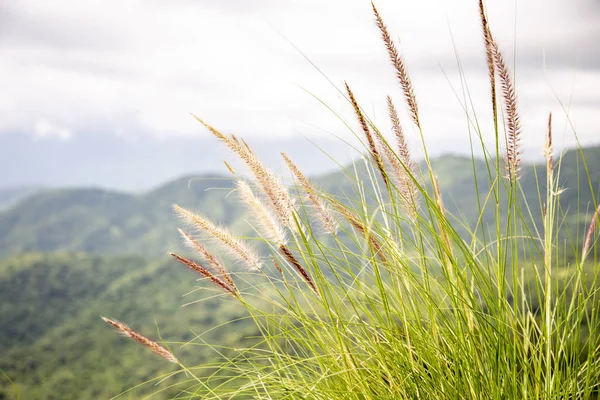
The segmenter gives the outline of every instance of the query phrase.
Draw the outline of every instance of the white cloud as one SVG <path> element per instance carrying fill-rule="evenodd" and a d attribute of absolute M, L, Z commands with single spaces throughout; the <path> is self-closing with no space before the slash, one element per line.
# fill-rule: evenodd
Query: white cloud
<path fill-rule="evenodd" d="M 36 122 L 33 129 L 34 137 L 38 139 L 55 138 L 59 140 L 64 141 L 71 139 L 72 133 L 69 129 L 62 127 L 56 125 L 45 119 L 41 119 Z"/>
<path fill-rule="evenodd" d="M 187 113 L 194 112 L 225 131 L 248 135 L 322 134 L 315 126 L 342 136 L 349 133 L 334 115 L 298 87 L 304 87 L 332 106 L 350 125 L 355 123 L 346 101 L 278 32 L 284 34 L 337 85 L 348 79 L 365 109 L 385 125 L 384 97 L 392 93 L 401 107 L 402 98 L 372 19 L 369 0 L 207 0 L 191 1 L 91 0 L 83 2 L 32 0 L 19 0 L 0 9 L 4 25 L 0 33 L 0 131 L 31 132 L 31 121 L 39 120 L 32 131 L 35 136 L 68 139 L 71 134 L 92 129 L 104 129 L 124 135 L 195 135 L 202 131 Z M 562 112 L 558 99 L 566 103 L 573 96 L 570 112 L 577 123 L 579 139 L 584 143 L 595 141 L 599 131 L 592 116 L 600 106 L 600 92 L 591 88 L 600 87 L 600 67 L 595 50 L 600 12 L 584 1 L 555 0 L 551 2 L 540 0 L 518 1 L 515 15 L 514 2 L 487 0 L 490 24 L 510 64 L 517 55 L 517 83 L 524 128 L 524 143 L 534 146 L 540 139 L 536 128 L 543 125 L 542 115 L 552 110 L 558 122 Z M 443 140 L 466 142 L 468 124 L 452 88 L 462 95 L 452 39 L 464 67 L 473 103 L 480 119 L 489 116 L 487 80 L 476 0 L 429 0 L 402 2 L 395 0 L 376 1 L 393 34 L 401 38 L 401 46 L 414 81 L 428 141 L 434 148 Z M 543 68 L 543 53 L 548 54 L 546 74 Z"/>

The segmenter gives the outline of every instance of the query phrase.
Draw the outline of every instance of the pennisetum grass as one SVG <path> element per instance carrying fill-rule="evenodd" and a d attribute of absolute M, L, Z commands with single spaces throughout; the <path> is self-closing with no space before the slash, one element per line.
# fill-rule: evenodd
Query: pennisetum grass
<path fill-rule="evenodd" d="M 256 252 L 225 229 L 217 226 L 203 216 L 185 209 L 175 204 L 173 207 L 175 211 L 185 223 L 194 229 L 205 233 L 211 238 L 215 239 L 224 249 L 228 250 L 229 254 L 243 262 L 249 270 L 256 270 L 260 269 L 261 263 L 260 258 Z M 202 255 L 207 256 L 202 251 Z"/>
<path fill-rule="evenodd" d="M 583 260 L 587 257 L 591 249 L 597 224 L 597 222 L 600 217 L 600 204 L 595 211 L 592 217 L 586 234 L 583 248 L 581 253 Z"/>
<path fill-rule="evenodd" d="M 387 96 L 387 105 L 394 135 L 396 139 L 398 152 L 397 155 L 393 153 L 388 154 L 388 158 L 390 162 L 392 170 L 397 180 L 396 184 L 398 188 L 399 193 L 403 199 L 407 213 L 414 221 L 418 213 L 418 189 L 412 178 L 416 176 L 416 172 L 406 140 L 403 129 L 391 96 Z M 391 151 L 390 147 L 381 145 Z"/>
<path fill-rule="evenodd" d="M 255 178 L 263 193 L 269 201 L 275 215 L 279 218 L 281 223 L 286 226 L 293 226 L 293 200 L 288 193 L 285 187 L 281 185 L 274 176 L 262 163 L 256 156 L 245 141 L 240 142 L 235 136 L 226 136 L 194 115 L 194 117 L 203 125 L 217 138 L 221 141 L 241 159 L 248 167 L 250 171 Z"/>
<path fill-rule="evenodd" d="M 421 127 L 415 92 L 410 78 L 408 72 L 406 65 L 388 31 L 387 27 L 379 13 L 373 2 L 371 2 L 376 21 L 376 25 L 380 30 L 382 38 L 387 50 L 391 63 L 395 69 L 397 78 L 400 82 L 411 117 L 413 121 L 419 128 Z"/>
<path fill-rule="evenodd" d="M 312 204 L 313 205 L 316 217 L 315 219 L 319 221 L 326 232 L 333 235 L 337 234 L 338 228 L 338 224 L 328 207 L 320 198 L 316 189 L 289 157 L 284 153 L 281 154 L 288 168 L 291 172 Z"/>
<path fill-rule="evenodd" d="M 600 389 L 600 320 L 597 284 L 599 273 L 597 254 L 593 252 L 600 207 L 594 203 L 595 213 L 587 223 L 583 241 L 566 246 L 561 228 L 569 223 L 560 201 L 560 162 L 553 159 L 551 115 L 544 147 L 546 166 L 540 188 L 540 216 L 524 197 L 519 175 L 521 130 L 514 81 L 490 28 L 482 0 L 478 2 L 490 84 L 496 146 L 490 151 L 481 140 L 481 153 L 496 155 L 485 159 L 490 185 L 480 185 L 474 169 L 477 199 L 475 225 L 451 213 L 442 200 L 444 193 L 422 144 L 430 180 L 418 176 L 398 113 L 390 95 L 386 102 L 395 142 L 391 144 L 365 114 L 347 82 L 343 85 L 355 117 L 358 121 L 369 156 L 365 164 L 355 165 L 344 190 L 325 192 L 307 178 L 286 154 L 281 154 L 297 185 L 298 202 L 241 138 L 225 135 L 196 116 L 197 120 L 246 164 L 253 182 L 238 180 L 237 190 L 252 217 L 265 250 L 259 255 L 243 240 L 200 215 L 174 205 L 175 212 L 191 228 L 217 244 L 245 266 L 244 279 L 190 234 L 179 230 L 188 247 L 204 259 L 206 265 L 176 254 L 172 256 L 245 308 L 261 335 L 259 346 L 231 349 L 233 356 L 223 355 L 219 369 L 194 379 L 195 384 L 177 398 L 344 399 L 523 399 L 597 399 Z M 422 139 L 424 134 L 415 93 L 405 62 L 374 3 L 375 21 L 401 89 L 410 116 Z M 119 323 L 105 319 L 107 323 L 188 372 L 169 350 Z M 500 83 L 504 120 L 498 120 L 496 81 Z M 504 147 L 498 135 L 501 127 L 505 133 Z M 499 168 L 502 159 L 507 172 Z"/>
<path fill-rule="evenodd" d="M 208 263 L 211 267 L 213 271 L 219 274 L 231 287 L 235 287 L 232 279 L 229 273 L 226 269 L 222 262 L 211 253 L 205 246 L 200 243 L 189 234 L 178 228 L 180 234 L 183 238 L 184 242 L 188 247 L 201 255 Z"/>
<path fill-rule="evenodd" d="M 376 145 L 375 141 L 368 125 L 353 93 L 347 83 L 345 83 L 345 87 L 354 111 L 363 132 L 367 140 L 369 150 L 374 161 L 380 173 L 382 178 L 387 185 L 388 183 L 388 178 L 386 170 L 380 153 Z"/>
<path fill-rule="evenodd" d="M 141 334 L 133 330 L 126 325 L 120 322 L 112 320 L 103 316 L 102 318 L 105 322 L 127 337 L 129 337 L 163 358 L 172 363 L 179 364 L 179 362 L 175 356 L 167 349 L 156 342 Z"/>

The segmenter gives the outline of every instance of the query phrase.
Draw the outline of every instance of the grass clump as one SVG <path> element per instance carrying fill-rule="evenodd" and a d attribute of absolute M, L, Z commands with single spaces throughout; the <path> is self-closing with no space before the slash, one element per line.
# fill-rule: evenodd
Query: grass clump
<path fill-rule="evenodd" d="M 501 52 L 489 28 L 482 2 L 478 3 L 489 71 L 495 147 L 487 149 L 480 130 L 477 134 L 487 169 L 472 174 L 486 174 L 490 184 L 487 196 L 477 199 L 479 222 L 471 228 L 447 211 L 424 144 L 425 162 L 420 170 L 412 160 L 392 97 L 386 97 L 395 143 L 389 142 L 364 113 L 348 82 L 344 86 L 369 158 L 346 173 L 357 192 L 341 195 L 318 190 L 285 154 L 281 155 L 298 185 L 289 191 L 260 161 L 244 140 L 224 134 L 197 117 L 200 122 L 246 164 L 254 179 L 253 185 L 241 180 L 237 187 L 242 202 L 253 212 L 262 244 L 271 251 L 270 264 L 258 256 L 251 244 L 193 212 L 174 206 L 191 230 L 220 245 L 245 266 L 244 273 L 230 273 L 191 233 L 182 233 L 186 242 L 206 260 L 208 267 L 177 254 L 175 258 L 213 283 L 221 293 L 244 306 L 261 333 L 257 345 L 239 349 L 207 372 L 204 366 L 184 367 L 167 348 L 163 357 L 182 366 L 180 371 L 192 376 L 178 398 L 370 399 L 507 398 L 597 398 L 600 379 L 600 345 L 597 284 L 598 266 L 594 245 L 598 210 L 588 224 L 584 242 L 563 246 L 559 227 L 566 221 L 566 212 L 560 205 L 560 164 L 553 159 L 551 117 L 548 123 L 545 182 L 539 182 L 541 215 L 535 215 L 523 198 L 519 179 L 521 130 L 518 113 L 516 89 Z M 415 93 L 406 65 L 375 6 L 373 14 L 403 93 L 411 123 L 424 138 Z M 502 89 L 496 94 L 496 80 Z"/>

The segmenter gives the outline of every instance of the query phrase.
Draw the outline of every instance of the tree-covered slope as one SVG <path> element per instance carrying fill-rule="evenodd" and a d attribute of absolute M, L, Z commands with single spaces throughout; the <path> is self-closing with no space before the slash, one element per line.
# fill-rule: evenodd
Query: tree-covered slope
<path fill-rule="evenodd" d="M 100 189 L 60 189 L 45 191 L 30 197 L 0 214 L 0 256 L 7 256 L 23 252 L 80 251 L 101 254 L 141 254 L 147 256 L 159 256 L 178 245 L 179 241 L 175 229 L 177 225 L 171 206 L 174 202 L 193 209 L 201 210 L 214 219 L 229 226 L 240 213 L 232 198 L 226 198 L 227 192 L 207 189 L 212 188 L 232 188 L 231 180 L 204 177 L 196 180 L 185 178 L 170 183 L 151 192 L 141 195 L 112 192 Z"/>
<path fill-rule="evenodd" d="M 0 210 L 8 207 L 16 203 L 22 199 L 34 193 L 39 190 L 39 188 L 33 187 L 11 187 L 7 188 L 0 188 Z"/>
<path fill-rule="evenodd" d="M 178 223 L 170 207 L 174 203 L 200 211 L 215 221 L 234 228 L 241 234 L 251 233 L 236 195 L 230 195 L 233 188 L 233 179 L 215 176 L 183 178 L 166 184 L 148 193 L 138 194 L 119 193 L 98 189 L 71 189 L 43 191 L 0 213 L 0 257 L 34 251 L 80 251 L 101 254 L 138 254 L 154 257 L 163 255 L 166 251 L 178 248 L 179 242 L 175 229 Z M 474 227 L 479 217 L 478 201 L 485 202 L 491 184 L 485 162 L 476 159 L 477 188 L 474 184 L 473 161 L 469 157 L 445 156 L 431 161 L 438 176 L 445 203 L 450 212 Z M 584 148 L 585 164 L 578 150 L 567 151 L 560 163 L 561 188 L 565 189 L 561 196 L 562 210 L 569 210 L 570 219 L 587 221 L 600 187 L 600 147 Z M 541 216 L 542 205 L 539 200 L 537 181 L 544 191 L 545 174 L 543 166 L 526 165 L 522 168 L 521 186 L 534 218 Z M 325 189 L 340 196 L 355 197 L 358 193 L 346 175 L 355 173 L 352 166 L 343 171 L 318 177 L 314 181 Z M 489 199 L 483 218 L 490 220 L 493 215 L 493 199 Z M 358 162 L 356 168 L 364 183 L 368 181 L 365 168 Z"/>
<path fill-rule="evenodd" d="M 494 220 L 495 199 L 489 193 L 493 183 L 489 176 L 494 174 L 494 160 L 484 161 L 463 156 L 447 155 L 431 160 L 432 167 L 439 181 L 445 207 L 453 215 L 473 228 L 477 223 L 482 211 L 484 223 Z M 581 150 L 574 149 L 565 152 L 562 158 L 556 157 L 556 172 L 559 176 L 560 186 L 562 190 L 560 197 L 561 207 L 564 212 L 568 212 L 570 219 L 587 223 L 600 199 L 600 147 L 589 147 Z M 356 182 L 355 175 L 367 186 L 363 192 L 367 199 L 373 191 L 369 186 L 370 179 L 363 162 L 359 163 L 342 171 L 315 178 L 316 183 L 324 189 L 342 197 L 355 198 L 359 193 L 354 186 Z M 532 215 L 526 218 L 541 219 L 543 205 L 541 199 L 545 198 L 546 164 L 523 164 L 520 173 L 520 188 Z M 431 191 L 426 165 L 422 161 L 418 168 L 423 174 L 421 182 Z M 506 209 L 506 191 L 501 188 L 499 201 L 502 211 Z M 378 173 L 374 170 L 370 175 L 378 178 Z M 478 204 L 482 206 L 481 212 Z"/>
<path fill-rule="evenodd" d="M 247 316 L 244 309 L 229 296 L 214 296 L 213 288 L 196 282 L 196 276 L 171 260 L 150 262 L 138 257 L 102 257 L 90 255 L 65 253 L 52 255 L 26 255 L 4 260 L 0 270 L 0 347 L 0 368 L 16 383 L 22 399 L 90 399 L 109 398 L 163 373 L 173 372 L 176 367 L 117 334 L 100 320 L 101 315 L 120 320 L 151 337 L 158 339 L 157 328 L 165 342 L 179 342 L 169 346 L 188 365 L 206 365 L 217 357 L 217 351 L 202 345 L 203 341 L 238 347 L 252 344 L 257 331 L 249 321 L 235 321 Z M 143 393 L 152 393 L 178 381 L 171 378 L 162 385 L 149 384 L 125 398 L 141 398 Z M 0 398 L 16 398 L 16 390 L 3 378 L 0 382 Z M 183 307 L 187 303 L 210 297 L 201 302 Z M 212 371 L 208 368 L 197 373 L 203 375 Z M 168 392 L 172 395 L 177 393 L 176 387 Z M 182 343 L 194 341 L 182 349 Z M 199 287 L 202 289 L 181 297 Z M 231 323 L 213 330 L 217 325 Z M 154 398 L 165 398 L 164 393 Z"/>

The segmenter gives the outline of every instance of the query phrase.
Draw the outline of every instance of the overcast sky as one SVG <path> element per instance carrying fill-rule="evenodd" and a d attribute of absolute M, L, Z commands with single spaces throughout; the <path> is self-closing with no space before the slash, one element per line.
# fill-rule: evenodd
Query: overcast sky
<path fill-rule="evenodd" d="M 20 132 L 48 140 L 67 140 L 90 131 L 118 135 L 128 140 L 139 140 L 149 135 L 166 138 L 176 135 L 209 135 L 188 115 L 192 111 L 223 131 L 245 135 L 284 136 L 299 135 L 350 135 L 339 119 L 303 89 L 319 97 L 355 127 L 348 103 L 298 49 L 320 69 L 339 89 L 347 79 L 362 105 L 379 124 L 386 128 L 385 95 L 392 94 L 400 108 L 404 108 L 400 91 L 375 27 L 369 0 L 0 0 L 0 133 Z M 542 145 L 548 111 L 554 111 L 559 144 L 564 133 L 567 145 L 574 142 L 565 120 L 567 108 L 582 144 L 599 143 L 600 134 L 600 0 L 487 0 L 490 25 L 511 67 L 516 57 L 516 78 L 525 147 L 536 149 Z M 476 0 L 377 0 L 376 5 L 401 47 L 413 80 L 427 141 L 439 153 L 441 146 L 462 146 L 468 140 L 468 126 L 461 104 L 464 98 L 455 55 L 460 58 L 471 97 L 485 134 L 490 136 L 489 90 Z M 403 121 L 412 135 L 408 116 Z"/>

